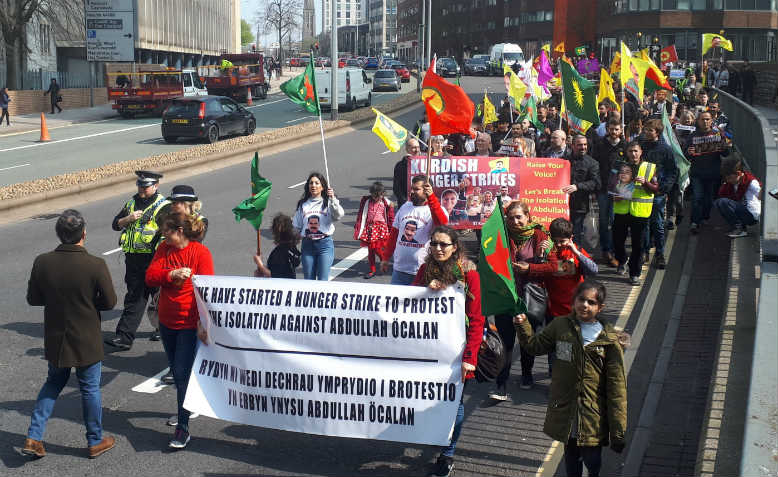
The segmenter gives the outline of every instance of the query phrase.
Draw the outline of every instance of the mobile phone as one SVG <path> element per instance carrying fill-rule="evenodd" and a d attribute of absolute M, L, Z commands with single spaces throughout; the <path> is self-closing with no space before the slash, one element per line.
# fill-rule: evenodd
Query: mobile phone
<path fill-rule="evenodd" d="M 769 193 L 773 198 L 778 199 L 778 187 L 776 187 L 769 191 Z"/>

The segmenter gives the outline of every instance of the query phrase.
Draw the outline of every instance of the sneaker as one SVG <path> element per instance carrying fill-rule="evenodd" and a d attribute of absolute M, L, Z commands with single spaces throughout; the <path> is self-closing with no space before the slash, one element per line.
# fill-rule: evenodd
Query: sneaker
<path fill-rule="evenodd" d="M 190 434 L 182 429 L 176 429 L 173 439 L 169 443 L 169 447 L 175 449 L 184 449 L 190 441 Z"/>
<path fill-rule="evenodd" d="M 624 276 L 626 273 L 626 268 L 625 264 L 619 264 L 616 271 L 616 274 L 620 276 Z"/>
<path fill-rule="evenodd" d="M 656 254 L 654 258 L 653 265 L 655 268 L 660 269 L 665 269 L 666 267 L 666 262 L 664 256 L 661 254 Z"/>
<path fill-rule="evenodd" d="M 173 375 L 172 371 L 169 371 L 159 379 L 165 384 L 168 385 L 175 384 L 174 376 Z"/>
<path fill-rule="evenodd" d="M 629 279 L 631 285 L 634 286 L 639 286 L 640 284 L 640 280 L 638 276 L 631 276 Z"/>
<path fill-rule="evenodd" d="M 608 252 L 605 254 L 605 258 L 606 264 L 612 267 L 617 267 L 618 265 L 618 260 L 617 260 L 612 252 Z"/>
<path fill-rule="evenodd" d="M 534 382 L 532 375 L 522 375 L 521 378 L 520 384 L 520 388 L 523 389 L 528 390 L 533 388 Z"/>
<path fill-rule="evenodd" d="M 149 338 L 150 341 L 160 341 L 161 339 L 160 332 L 159 334 L 159 329 L 156 329 L 154 330 Z"/>
<path fill-rule="evenodd" d="M 673 221 L 671 220 L 667 220 L 665 223 L 665 229 L 668 230 L 673 230 L 675 229 L 675 225 Z"/>
<path fill-rule="evenodd" d="M 508 395 L 506 389 L 506 384 L 498 384 L 488 395 L 490 399 L 497 401 L 508 401 Z"/>
<path fill-rule="evenodd" d="M 736 238 L 748 236 L 748 231 L 744 228 L 735 228 L 733 231 L 728 234 L 728 237 L 732 238 Z"/>
<path fill-rule="evenodd" d="M 432 471 L 428 475 L 428 477 L 447 477 L 451 475 L 453 468 L 453 458 L 448 456 L 440 455 L 437 460 Z"/>
<path fill-rule="evenodd" d="M 166 421 L 166 425 L 171 426 L 169 427 L 174 427 L 178 425 L 178 418 L 177 414 L 172 416 Z M 192 413 L 190 416 L 190 420 L 200 416 L 199 415 L 198 413 Z"/>
<path fill-rule="evenodd" d="M 132 344 L 121 337 L 117 336 L 110 339 L 104 339 L 104 343 L 123 351 L 131 350 Z"/>
<path fill-rule="evenodd" d="M 695 223 L 692 223 L 690 226 L 690 233 L 694 235 L 697 235 L 699 232 L 699 224 Z"/>

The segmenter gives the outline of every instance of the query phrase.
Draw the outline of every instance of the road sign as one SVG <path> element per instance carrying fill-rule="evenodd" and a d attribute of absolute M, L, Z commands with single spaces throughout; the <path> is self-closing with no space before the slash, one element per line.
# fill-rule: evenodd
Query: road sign
<path fill-rule="evenodd" d="M 108 61 L 112 62 L 131 61 L 135 60 L 134 49 L 135 32 L 134 25 L 134 0 L 85 0 L 87 61 Z"/>

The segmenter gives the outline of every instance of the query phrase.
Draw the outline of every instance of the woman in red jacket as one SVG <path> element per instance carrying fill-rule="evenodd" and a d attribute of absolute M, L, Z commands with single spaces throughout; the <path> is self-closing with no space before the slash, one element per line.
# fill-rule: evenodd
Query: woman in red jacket
<path fill-rule="evenodd" d="M 429 244 L 429 251 L 424 264 L 422 264 L 412 284 L 416 286 L 426 286 L 434 290 L 440 290 L 459 282 L 463 282 L 465 286 L 465 302 L 466 342 L 462 362 L 462 377 L 463 383 L 474 377 L 479 349 L 483 336 L 485 319 L 481 311 L 481 303 L 480 280 L 474 264 L 465 258 L 465 250 L 456 231 L 448 226 L 438 226 L 433 230 Z M 431 474 L 435 476 L 448 476 L 453 468 L 453 457 L 464 419 L 463 392 L 456 418 L 450 443 L 441 453 Z"/>
<path fill-rule="evenodd" d="M 165 239 L 158 248 L 146 273 L 146 284 L 150 287 L 161 287 L 158 307 L 160 335 L 177 388 L 178 422 L 173 439 L 169 443 L 170 448 L 183 449 L 190 440 L 188 425 L 190 413 L 183 406 L 189 377 L 195 358 L 198 337 L 206 344 L 207 335 L 200 323 L 191 275 L 214 275 L 214 270 L 211 252 L 201 243 L 195 240 L 203 234 L 204 223 L 189 215 L 182 213 L 173 213 L 162 222 L 161 231 Z"/>

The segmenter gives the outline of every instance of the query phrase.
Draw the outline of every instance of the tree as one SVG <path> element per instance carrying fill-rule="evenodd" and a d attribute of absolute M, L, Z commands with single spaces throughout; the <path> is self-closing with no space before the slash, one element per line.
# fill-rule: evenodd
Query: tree
<path fill-rule="evenodd" d="M 45 19 L 52 29 L 52 33 L 58 37 L 67 36 L 71 37 L 77 36 L 81 39 L 85 38 L 84 31 L 83 0 L 0 0 L 0 32 L 5 50 L 6 76 L 7 86 L 11 89 L 19 89 L 21 85 L 21 75 L 26 54 L 31 51 L 28 44 L 26 31 L 28 25 L 35 18 Z"/>
<path fill-rule="evenodd" d="M 254 42 L 254 36 L 252 32 L 252 28 L 250 24 L 245 20 L 241 18 L 241 45 L 246 45 Z"/>
<path fill-rule="evenodd" d="M 299 27 L 301 22 L 303 6 L 299 0 L 263 0 L 263 4 L 257 14 L 258 23 L 271 30 L 276 34 L 279 46 L 279 61 L 283 64 L 284 57 L 283 44 L 284 37 L 289 37 L 290 41 L 292 31 Z"/>

